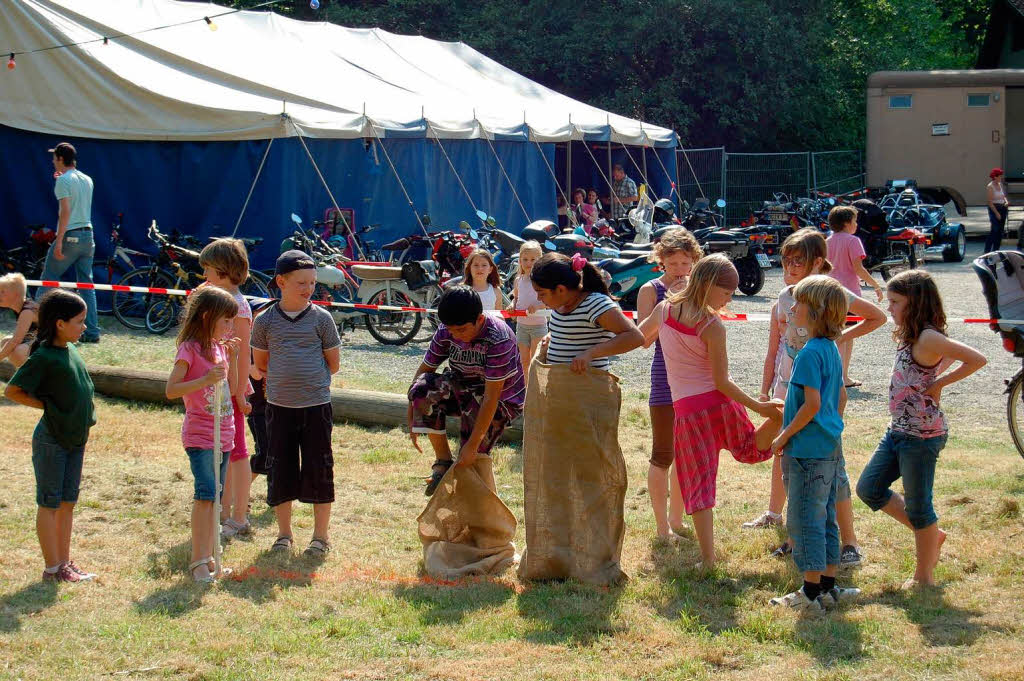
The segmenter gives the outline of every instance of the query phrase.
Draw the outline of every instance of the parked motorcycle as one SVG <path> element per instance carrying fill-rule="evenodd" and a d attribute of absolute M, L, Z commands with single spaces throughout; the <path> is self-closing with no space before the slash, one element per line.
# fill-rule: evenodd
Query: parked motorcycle
<path fill-rule="evenodd" d="M 913 269 L 923 265 L 928 237 L 917 229 L 901 224 L 897 226 L 889 224 L 886 212 L 873 201 L 869 199 L 859 199 L 850 204 L 858 210 L 856 236 L 862 240 L 866 256 L 863 266 L 870 272 L 877 272 L 887 281 L 891 275 L 903 269 Z"/>

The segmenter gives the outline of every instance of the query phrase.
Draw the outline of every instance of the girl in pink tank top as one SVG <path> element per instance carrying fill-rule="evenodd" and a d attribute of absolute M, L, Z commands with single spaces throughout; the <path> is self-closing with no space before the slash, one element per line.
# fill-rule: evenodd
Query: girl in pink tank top
<path fill-rule="evenodd" d="M 710 569 L 714 563 L 713 519 L 719 451 L 726 448 L 740 462 L 755 463 L 771 458 L 770 446 L 782 423 L 781 404 L 774 402 L 753 400 L 729 378 L 725 328 L 717 314 L 730 301 L 739 281 L 737 270 L 723 254 L 702 258 L 694 267 L 685 290 L 661 303 L 639 327 L 646 338 L 658 337 L 662 347 L 675 414 L 674 439 L 676 469 L 686 513 L 692 516 L 702 555 L 701 568 Z M 766 417 L 766 421 L 756 429 L 748 418 L 744 406 Z"/>

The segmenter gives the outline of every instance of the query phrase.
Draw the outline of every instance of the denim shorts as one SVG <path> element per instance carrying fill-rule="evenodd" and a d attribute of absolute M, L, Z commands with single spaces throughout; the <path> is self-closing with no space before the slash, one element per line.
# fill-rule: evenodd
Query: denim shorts
<path fill-rule="evenodd" d="M 186 447 L 185 451 L 189 457 L 190 465 L 194 480 L 194 500 L 205 501 L 215 501 L 215 486 L 214 453 L 212 449 L 203 449 L 195 447 Z M 220 486 L 219 493 L 223 495 L 223 488 L 228 466 L 229 452 L 223 452 L 220 468 Z"/>
<path fill-rule="evenodd" d="M 914 529 L 924 529 L 939 520 L 934 510 L 932 494 L 935 470 L 939 454 L 947 442 L 947 435 L 926 439 L 889 429 L 886 433 L 862 473 L 857 485 L 857 494 L 868 507 L 875 511 L 884 507 L 893 495 L 891 487 L 895 480 L 902 477 L 907 515 Z"/>
<path fill-rule="evenodd" d="M 787 529 L 794 542 L 792 557 L 800 571 L 823 571 L 828 565 L 838 565 L 840 561 L 840 540 L 835 505 L 838 491 L 839 447 L 826 459 L 795 458 L 785 454 L 782 463 L 783 471 L 787 473 L 788 491 Z"/>
<path fill-rule="evenodd" d="M 516 325 L 516 342 L 520 345 L 529 345 L 535 341 L 540 341 L 548 332 L 547 322 L 544 322 L 538 325 L 528 325 L 519 320 Z"/>
<path fill-rule="evenodd" d="M 837 482 L 837 488 L 836 501 L 840 502 L 848 500 L 852 498 L 852 492 L 849 477 L 845 465 L 845 458 L 841 441 L 838 447 L 839 456 L 838 467 L 836 472 Z M 787 470 L 785 466 L 782 467 L 782 476 L 784 488 L 788 489 L 788 481 Z"/>
<path fill-rule="evenodd" d="M 69 449 L 59 444 L 41 420 L 32 435 L 32 460 L 36 481 L 36 502 L 39 507 L 57 509 L 61 503 L 76 503 L 78 499 L 84 456 L 84 445 Z"/>

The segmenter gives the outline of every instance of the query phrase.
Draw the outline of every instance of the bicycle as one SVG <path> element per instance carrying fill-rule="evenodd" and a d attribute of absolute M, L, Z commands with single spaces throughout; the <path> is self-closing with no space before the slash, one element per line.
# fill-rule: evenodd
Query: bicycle
<path fill-rule="evenodd" d="M 111 251 L 105 260 L 94 262 L 93 267 L 93 283 L 116 284 L 120 282 L 124 275 L 138 267 L 133 258 L 149 259 L 149 254 L 123 246 L 120 232 L 123 220 L 123 213 L 118 213 L 116 221 L 112 224 L 110 237 Z M 99 314 L 113 314 L 113 292 L 97 290 L 96 294 L 97 310 Z"/>
<path fill-rule="evenodd" d="M 121 285 L 150 288 L 177 289 L 193 289 L 203 281 L 198 251 L 180 246 L 177 242 L 184 241 L 192 245 L 199 245 L 199 241 L 193 237 L 179 234 L 175 229 L 170 237 L 160 232 L 154 219 L 146 236 L 158 246 L 158 252 L 149 265 L 130 271 L 121 278 Z M 163 333 L 177 321 L 181 303 L 175 297 L 161 294 L 114 291 L 112 298 L 112 310 L 115 317 L 128 328 L 137 330 L 146 329 L 153 333 Z M 250 275 L 240 288 L 244 296 L 270 297 L 265 275 L 250 270 Z M 261 243 L 263 239 L 242 239 L 248 251 Z"/>

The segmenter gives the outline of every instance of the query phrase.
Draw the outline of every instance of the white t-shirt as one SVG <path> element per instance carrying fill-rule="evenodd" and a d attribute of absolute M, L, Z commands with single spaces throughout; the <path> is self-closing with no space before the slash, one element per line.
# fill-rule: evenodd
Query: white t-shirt
<path fill-rule="evenodd" d="M 589 293 L 574 310 L 565 314 L 552 310 L 548 326 L 550 335 L 547 357 L 549 363 L 570 363 L 580 354 L 614 337 L 614 333 L 605 329 L 597 324 L 597 319 L 608 310 L 617 308 L 616 304 L 609 296 L 599 293 Z M 602 357 L 592 361 L 590 365 L 597 369 L 607 370 L 610 365 L 610 357 Z"/>
<path fill-rule="evenodd" d="M 481 300 L 484 311 L 493 310 L 497 308 L 497 289 L 492 285 L 490 285 L 487 290 L 481 291 L 475 289 Z"/>

